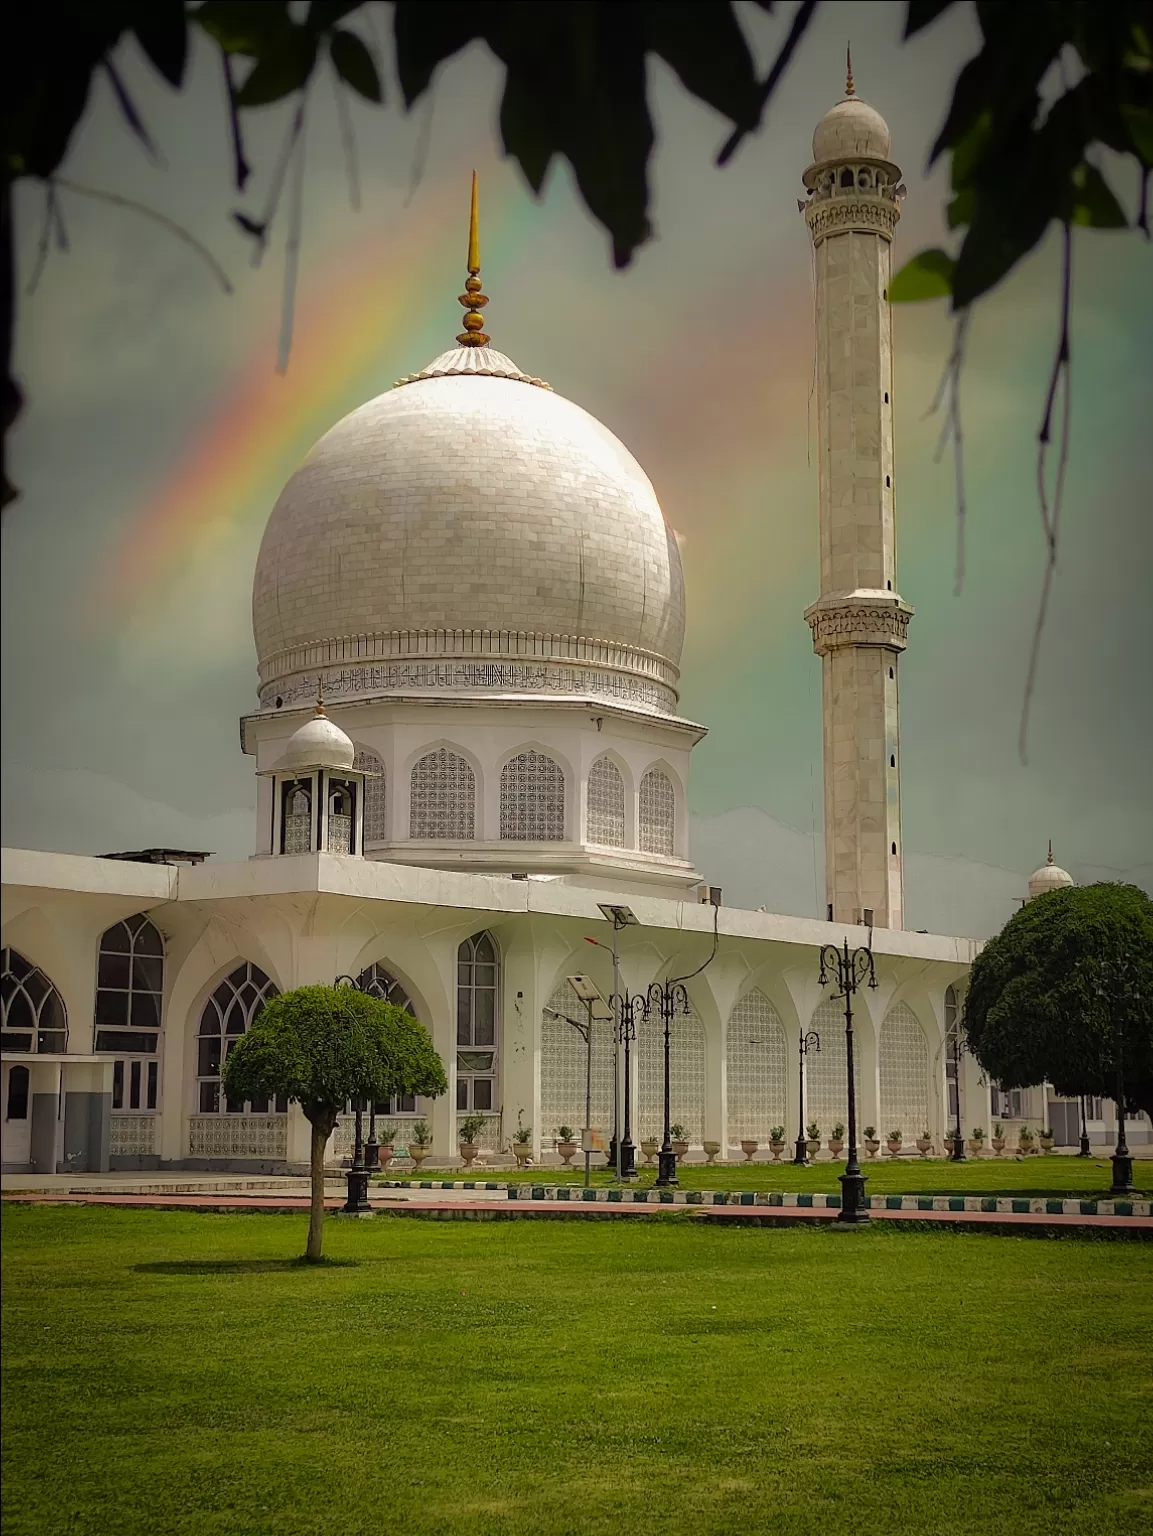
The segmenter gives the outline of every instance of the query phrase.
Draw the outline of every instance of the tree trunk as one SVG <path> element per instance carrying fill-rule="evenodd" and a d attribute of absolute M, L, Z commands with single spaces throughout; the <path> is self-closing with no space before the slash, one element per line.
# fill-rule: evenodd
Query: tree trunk
<path fill-rule="evenodd" d="M 324 1154 L 332 1126 L 323 1122 L 311 1121 L 310 1179 L 311 1189 L 310 1220 L 305 1259 L 310 1262 L 319 1262 L 322 1257 L 324 1214 Z"/>

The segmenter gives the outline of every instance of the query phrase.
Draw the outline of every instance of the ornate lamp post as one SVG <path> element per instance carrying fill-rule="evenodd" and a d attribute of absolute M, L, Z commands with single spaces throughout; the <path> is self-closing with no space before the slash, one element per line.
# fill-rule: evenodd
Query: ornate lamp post
<path fill-rule="evenodd" d="M 967 1043 L 962 1037 L 959 1019 L 954 1028 L 951 1041 L 957 1105 L 954 1133 L 951 1139 L 950 1161 L 959 1162 L 965 1161 L 964 1138 L 962 1126 L 961 1081 L 961 1056 L 969 1051 Z"/>
<path fill-rule="evenodd" d="M 813 1029 L 806 1033 L 802 1028 L 800 1036 L 798 1077 L 799 1091 L 799 1127 L 793 1162 L 794 1166 L 807 1166 L 807 1140 L 805 1126 L 804 1087 L 804 1073 L 805 1059 L 810 1050 L 820 1051 L 819 1033 Z"/>
<path fill-rule="evenodd" d="M 1078 1156 L 1087 1158 L 1091 1156 L 1091 1147 L 1087 1127 L 1086 1101 L 1085 1094 L 1080 1094 L 1080 1113 L 1081 1125 L 1079 1151 Z"/>
<path fill-rule="evenodd" d="M 613 989 L 609 1001 L 614 1010 L 614 1071 L 613 1128 L 609 1151 L 609 1162 L 616 1170 L 618 1180 L 635 1176 L 635 1154 L 630 1135 L 627 1155 L 623 1138 L 628 1135 L 629 1063 L 629 1046 L 619 1005 L 621 997 L 619 953 L 619 933 L 624 928 L 638 925 L 639 921 L 630 907 L 621 904 L 598 903 L 599 908 L 606 919 L 612 923 L 612 946 L 607 946 L 597 939 L 586 936 L 586 942 L 598 947 L 611 949 L 613 972 Z M 625 1082 L 624 1091 L 626 1128 L 622 1135 L 621 1123 L 620 1045 L 625 1044 Z M 635 1025 L 632 1032 L 635 1039 Z"/>
<path fill-rule="evenodd" d="M 631 1046 L 636 1037 L 636 1012 L 644 1009 L 644 997 L 626 992 L 612 995 L 609 1001 L 616 1010 L 619 1021 L 618 1038 L 623 1046 L 624 1068 L 623 1095 L 623 1132 L 617 1151 L 618 1177 L 623 1180 L 636 1178 L 635 1147 L 631 1132 Z"/>
<path fill-rule="evenodd" d="M 855 1070 L 853 1048 L 852 999 L 862 982 L 876 990 L 877 984 L 871 947 L 863 945 L 850 953 L 847 938 L 840 949 L 830 944 L 822 945 L 819 984 L 825 986 L 834 979 L 838 986 L 833 998 L 843 998 L 845 1006 L 848 1098 L 848 1152 L 845 1172 L 838 1177 L 842 1187 L 842 1204 L 838 1219 L 842 1225 L 858 1225 L 870 1220 L 865 1201 L 865 1180 L 858 1161 L 856 1134 Z"/>
<path fill-rule="evenodd" d="M 346 1172 L 347 1192 L 346 1201 L 342 1209 L 347 1214 L 362 1214 L 371 1210 L 367 1197 L 370 1170 L 365 1158 L 365 1146 L 363 1138 L 362 1097 L 354 1098 L 354 1141 L 352 1165 Z M 354 978 L 348 975 L 340 975 L 335 979 L 334 986 L 347 985 L 362 991 Z M 370 1112 L 372 1123 L 370 1134 L 373 1152 L 376 1159 L 375 1165 L 379 1166 L 379 1155 L 375 1137 L 374 1108 Z"/>

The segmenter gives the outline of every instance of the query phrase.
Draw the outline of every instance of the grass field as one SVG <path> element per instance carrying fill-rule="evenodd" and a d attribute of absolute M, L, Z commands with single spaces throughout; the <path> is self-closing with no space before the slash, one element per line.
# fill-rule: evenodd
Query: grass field
<path fill-rule="evenodd" d="M 1147 1527 L 1153 1511 L 1153 1248 L 1077 1238 L 1049 1241 L 904 1231 L 718 1230 L 682 1217 L 633 1224 L 330 1222 L 326 1242 L 333 1264 L 298 1266 L 303 1219 L 40 1206 L 3 1209 L 5 1533 L 291 1533 L 402 1536 L 721 1536 L 991 1536 L 1110 1536 Z"/>
<path fill-rule="evenodd" d="M 1112 1174 L 1109 1159 L 1059 1156 L 1033 1156 L 1025 1160 L 1007 1159 L 968 1160 L 957 1165 L 941 1159 L 902 1158 L 863 1163 L 868 1194 L 981 1194 L 1023 1197 L 1107 1198 Z M 845 1164 L 826 1162 L 803 1168 L 767 1163 L 719 1165 L 687 1164 L 680 1169 L 679 1184 L 683 1189 L 779 1191 L 840 1193 L 837 1177 Z M 467 1176 L 463 1170 L 429 1172 L 425 1177 L 546 1183 L 583 1183 L 583 1168 L 566 1170 L 550 1167 L 519 1171 L 507 1168 L 485 1168 Z M 1134 1182 L 1143 1197 L 1153 1196 L 1153 1161 L 1143 1160 L 1134 1163 Z M 610 1171 L 594 1171 L 592 1183 L 602 1188 L 615 1182 Z M 636 1182 L 639 1187 L 652 1187 L 657 1170 L 643 1168 Z M 378 1179 L 415 1179 L 416 1171 L 391 1170 Z"/>

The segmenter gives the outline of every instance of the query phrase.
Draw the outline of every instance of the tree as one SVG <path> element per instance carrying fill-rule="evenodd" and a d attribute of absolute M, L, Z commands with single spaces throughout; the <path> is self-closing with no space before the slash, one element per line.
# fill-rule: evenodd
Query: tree
<path fill-rule="evenodd" d="M 222 1070 L 223 1091 L 232 1100 L 281 1095 L 299 1103 L 311 1126 L 311 1214 L 305 1259 L 316 1262 L 321 1259 L 324 1215 L 324 1151 L 341 1111 L 350 1099 L 411 1095 L 436 1096 L 448 1091 L 444 1069 L 425 1028 L 404 1009 L 343 984 L 302 986 L 272 999 L 228 1055 Z"/>
<path fill-rule="evenodd" d="M 982 950 L 973 965 L 964 1011 L 964 1029 L 977 1061 L 1004 1087 L 1025 1087 L 1048 1080 L 1064 1097 L 1091 1094 L 1116 1099 L 1119 1070 L 1123 1075 L 1126 1105 L 1153 1116 L 1153 900 L 1134 885 L 1104 883 L 1056 890 L 1031 899 Z"/>
<path fill-rule="evenodd" d="M 1129 221 L 1097 162 L 1104 147 L 1132 163 L 1141 193 L 1134 225 L 1149 235 L 1145 192 L 1153 159 L 1153 0 L 977 0 L 982 48 L 959 72 L 947 118 L 930 156 L 951 155 L 950 228 L 965 231 L 956 258 L 941 250 L 920 253 L 893 281 L 893 300 L 949 295 L 959 315 L 1010 272 L 1056 220 L 1066 233 L 1065 321 L 1054 367 L 1057 379 L 1068 367 L 1069 231 L 1076 224 L 1122 229 Z M 656 138 L 648 101 L 648 60 L 656 57 L 673 69 L 683 87 L 733 124 L 716 159 L 723 166 L 762 121 L 766 107 L 817 10 L 817 0 L 800 0 L 773 63 L 761 80 L 731 0 L 436 0 L 395 0 L 392 11 L 396 66 L 406 110 L 427 94 L 439 65 L 476 41 L 485 44 L 506 70 L 499 125 L 503 147 L 539 194 L 554 158 L 567 159 L 587 208 L 610 236 L 614 265 L 624 267 L 651 234 L 648 164 Z M 0 100 L 5 185 L 0 220 L 0 341 L 5 368 L 0 435 L 16 420 L 23 399 L 10 368 L 14 305 L 11 183 L 22 176 L 41 179 L 47 190 L 40 252 L 65 243 L 59 170 L 86 108 L 92 78 L 107 76 L 129 128 L 149 155 L 157 153 L 113 57 L 123 39 L 133 37 L 158 73 L 177 91 L 183 86 L 191 29 L 207 34 L 219 50 L 233 143 L 235 190 L 242 194 L 249 176 L 241 113 L 293 96 L 298 100 L 268 206 L 260 215 L 238 210 L 233 216 L 263 249 L 292 154 L 302 151 L 307 94 L 326 63 L 342 86 L 380 105 L 385 93 L 373 51 L 349 23 L 367 11 L 364 0 L 313 0 L 304 13 L 280 0 L 37 0 L 6 18 Z M 905 37 L 922 31 L 960 0 L 908 0 Z M 1066 88 L 1046 111 L 1041 86 L 1056 72 Z M 1049 391 L 1040 437 L 1046 444 L 1056 382 Z M 0 478 L 3 502 L 16 493 Z"/>

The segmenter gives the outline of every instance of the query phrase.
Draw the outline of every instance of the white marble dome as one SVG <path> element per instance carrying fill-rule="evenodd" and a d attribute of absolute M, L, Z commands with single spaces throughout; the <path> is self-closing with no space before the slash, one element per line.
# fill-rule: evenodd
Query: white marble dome
<path fill-rule="evenodd" d="M 276 769 L 283 772 L 321 768 L 341 771 L 353 769 L 356 748 L 352 740 L 325 713 L 322 706 L 318 704 L 313 716 L 294 732 L 287 742 L 283 756 Z"/>
<path fill-rule="evenodd" d="M 1053 862 L 1052 846 L 1050 843 L 1046 865 L 1042 866 L 1029 877 L 1028 890 L 1030 899 L 1052 890 L 1073 886 L 1075 882 L 1071 874 Z"/>
<path fill-rule="evenodd" d="M 397 662 L 499 658 L 600 668 L 604 679 L 631 677 L 655 691 L 649 704 L 671 708 L 684 631 L 683 581 L 677 545 L 643 469 L 616 437 L 588 413 L 522 372 L 494 348 L 447 352 L 418 374 L 350 413 L 319 441 L 285 487 L 266 526 L 254 580 L 253 621 L 264 707 L 302 699 L 322 672 L 330 696 L 370 693 L 395 684 Z"/>
<path fill-rule="evenodd" d="M 815 129 L 812 144 L 813 161 L 817 164 L 832 160 L 867 158 L 888 160 L 891 149 L 891 135 L 887 123 L 876 110 L 854 95 L 847 95 L 827 112 Z"/>

